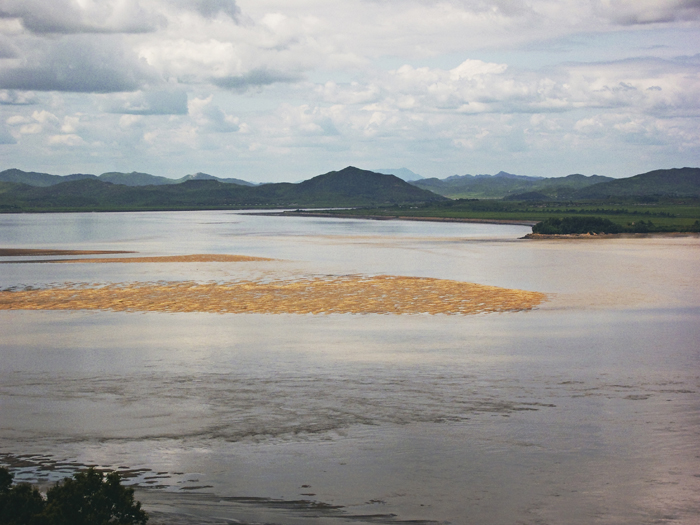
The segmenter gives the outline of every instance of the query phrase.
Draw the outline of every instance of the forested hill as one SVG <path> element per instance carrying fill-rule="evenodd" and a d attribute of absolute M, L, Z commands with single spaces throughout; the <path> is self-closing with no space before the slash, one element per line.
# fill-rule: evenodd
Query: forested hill
<path fill-rule="evenodd" d="M 648 197 L 653 196 L 676 197 L 691 197 L 700 196 L 700 168 L 686 168 L 657 170 L 627 178 L 614 180 L 594 185 L 578 191 L 573 195 L 573 199 L 600 199 L 614 197 Z"/>
<path fill-rule="evenodd" d="M 503 171 L 495 175 L 458 175 L 449 177 L 445 179 L 430 178 L 410 182 L 415 186 L 426 189 L 450 198 L 466 198 L 495 199 L 506 198 L 528 192 L 536 192 L 552 199 L 564 199 L 568 198 L 577 191 L 592 185 L 614 180 L 613 178 L 595 175 L 589 176 L 574 174 L 564 177 L 555 177 L 549 178 L 514 175 Z"/>
<path fill-rule="evenodd" d="M 62 176 L 36 172 L 27 172 L 13 168 L 0 172 L 0 182 L 9 182 L 41 187 L 46 187 L 70 181 L 86 179 L 97 179 L 96 175 L 88 174 L 75 174 Z"/>
<path fill-rule="evenodd" d="M 215 180 L 192 180 L 179 184 L 139 186 L 116 185 L 93 178 L 71 181 L 46 187 L 39 187 L 13 183 L 0 183 L 0 211 L 9 212 L 36 211 L 84 211 L 133 210 L 198 209 L 216 209 L 258 207 L 345 207 L 436 202 L 448 199 L 415 187 L 392 175 L 385 175 L 349 167 L 340 171 L 327 173 L 297 184 L 285 183 L 246 186 L 234 184 L 225 184 Z"/>
<path fill-rule="evenodd" d="M 178 179 L 152 175 L 147 173 L 135 172 L 126 173 L 118 172 L 107 172 L 98 176 L 91 174 L 74 174 L 63 176 L 34 172 L 27 172 L 14 168 L 0 172 L 0 182 L 12 182 L 36 186 L 45 187 L 76 180 L 89 179 L 94 179 L 115 184 L 130 186 L 164 185 L 173 184 L 178 184 L 192 180 L 215 180 L 219 182 L 251 186 L 256 184 L 236 178 L 221 178 L 203 173 L 199 173 L 184 176 Z"/>

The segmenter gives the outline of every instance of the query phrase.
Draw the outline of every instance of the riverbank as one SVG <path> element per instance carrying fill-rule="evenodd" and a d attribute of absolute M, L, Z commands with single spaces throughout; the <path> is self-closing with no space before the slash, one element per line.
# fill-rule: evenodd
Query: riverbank
<path fill-rule="evenodd" d="M 589 239 L 628 239 L 651 238 L 671 238 L 694 237 L 700 238 L 700 233 L 690 232 L 655 232 L 653 233 L 617 233 L 613 234 L 603 233 L 599 234 L 593 233 L 571 234 L 543 234 L 531 233 L 526 235 L 521 239 L 538 240 L 556 240 Z"/>
<path fill-rule="evenodd" d="M 246 215 L 275 216 L 309 217 L 328 218 L 356 219 L 377 220 L 394 220 L 411 221 L 434 222 L 467 223 L 492 224 L 532 226 L 539 221 L 504 219 L 488 219 L 466 218 L 444 217 L 414 216 L 392 215 L 365 215 L 334 213 L 295 211 L 293 212 L 287 211 L 281 212 L 257 212 Z"/>

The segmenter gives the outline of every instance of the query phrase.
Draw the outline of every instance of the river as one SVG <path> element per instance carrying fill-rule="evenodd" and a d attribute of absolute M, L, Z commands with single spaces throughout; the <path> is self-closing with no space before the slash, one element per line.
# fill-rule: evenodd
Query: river
<path fill-rule="evenodd" d="M 91 311 L 0 310 L 0 462 L 12 467 L 19 479 L 47 485 L 87 464 L 121 470 L 156 523 L 217 523 L 336 524 L 340 523 L 565 524 L 697 524 L 700 519 L 700 247 L 699 237 L 670 237 L 533 241 L 520 239 L 530 228 L 499 225 L 279 217 L 211 211 L 195 212 L 0 215 L 0 247 L 135 251 L 141 256 L 232 254 L 273 259 L 253 262 L 89 264 L 40 264 L 19 262 L 57 257 L 2 257 L 0 287 L 5 290 L 82 283 L 269 281 L 323 276 L 388 275 L 446 279 L 546 293 L 548 300 L 533 310 L 472 315 L 310 314 L 236 314 Z"/>

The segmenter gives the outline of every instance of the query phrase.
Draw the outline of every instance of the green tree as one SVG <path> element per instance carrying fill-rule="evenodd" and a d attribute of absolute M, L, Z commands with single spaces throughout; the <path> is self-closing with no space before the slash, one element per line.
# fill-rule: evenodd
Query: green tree
<path fill-rule="evenodd" d="M 28 484 L 24 483 L 12 486 L 14 476 L 6 468 L 0 468 L 0 525 L 39 525 L 43 522 L 39 516 L 45 507 L 45 503 L 39 491 L 35 488 Z"/>
<path fill-rule="evenodd" d="M 110 473 L 105 477 L 103 473 L 91 468 L 86 471 L 75 474 L 72 479 L 66 479 L 62 483 L 58 483 L 47 492 L 47 503 L 44 514 L 52 525 L 141 525 L 146 523 L 148 518 L 140 503 L 134 501 L 133 489 L 122 486 L 119 474 L 115 472 Z"/>
<path fill-rule="evenodd" d="M 619 233 L 623 231 L 622 227 L 608 219 L 597 217 L 592 217 L 585 216 L 581 217 L 549 218 L 533 226 L 532 229 L 533 233 L 548 234 L 561 234 L 610 233 Z"/>
<path fill-rule="evenodd" d="M 45 501 L 38 490 L 27 484 L 12 485 L 13 476 L 6 468 L 0 468 L 0 525 L 145 525 L 149 517 L 141 508 L 141 504 L 134 500 L 134 489 L 122 486 L 119 474 L 115 472 L 105 474 L 92 468 L 57 483 L 49 489 Z"/>

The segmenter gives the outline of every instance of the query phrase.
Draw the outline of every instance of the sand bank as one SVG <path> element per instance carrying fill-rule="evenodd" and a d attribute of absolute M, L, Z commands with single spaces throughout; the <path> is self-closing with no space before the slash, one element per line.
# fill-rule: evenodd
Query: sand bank
<path fill-rule="evenodd" d="M 81 255 L 115 254 L 137 253 L 132 251 L 97 250 L 68 250 L 46 249 L 4 249 L 0 248 L 0 257 L 38 256 L 58 256 Z"/>
<path fill-rule="evenodd" d="M 267 282 L 246 280 L 220 283 L 174 282 L 160 282 L 110 283 L 102 286 L 70 283 L 43 289 L 7 290 L 0 292 L 0 310 L 86 310 L 179 312 L 302 314 L 329 314 L 333 313 L 368 314 L 439 314 L 462 315 L 492 312 L 508 312 L 532 309 L 548 299 L 543 293 L 503 288 L 449 280 L 382 275 L 370 277 L 351 275 L 326 278 L 305 278 Z"/>
<path fill-rule="evenodd" d="M 216 254 L 195 254 L 191 255 L 169 256 L 141 257 L 99 258 L 63 259 L 41 260 L 3 261 L 5 263 L 113 263 L 186 263 L 219 262 L 236 262 L 269 261 L 273 259 L 238 255 Z M 134 252 L 91 252 L 94 253 L 136 253 Z"/>

